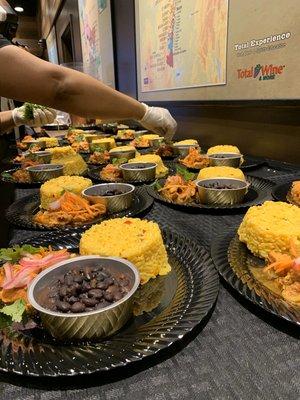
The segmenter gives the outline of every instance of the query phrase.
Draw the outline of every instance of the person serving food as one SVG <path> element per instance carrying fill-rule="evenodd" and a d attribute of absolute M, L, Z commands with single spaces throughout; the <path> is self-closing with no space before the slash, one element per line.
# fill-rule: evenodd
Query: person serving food
<path fill-rule="evenodd" d="M 160 107 L 151 107 L 111 88 L 99 81 L 85 74 L 44 61 L 16 46 L 0 34 L 0 96 L 26 102 L 37 103 L 87 118 L 97 118 L 105 120 L 111 120 L 134 119 L 147 129 L 165 137 L 165 141 L 170 141 L 175 133 L 177 125 L 168 110 Z M 16 124 L 27 123 L 21 108 L 1 115 L 0 131 L 5 131 Z M 30 122 L 35 124 L 50 123 L 52 110 L 37 108 L 34 115 L 34 120 Z"/>

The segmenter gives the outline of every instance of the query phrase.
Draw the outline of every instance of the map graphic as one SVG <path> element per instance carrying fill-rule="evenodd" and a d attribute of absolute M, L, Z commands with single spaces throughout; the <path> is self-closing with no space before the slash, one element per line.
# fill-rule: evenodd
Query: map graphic
<path fill-rule="evenodd" d="M 100 39 L 99 20 L 99 14 L 107 4 L 104 0 L 79 0 L 78 2 L 80 19 L 80 25 L 83 60 L 83 64 L 84 72 L 91 75 L 97 79 L 101 80 L 102 76 Z"/>
<path fill-rule="evenodd" d="M 192 87 L 219 85 L 226 83 L 226 54 L 228 11 L 228 0 L 139 0 L 139 32 L 140 54 L 141 88 L 142 92 Z"/>

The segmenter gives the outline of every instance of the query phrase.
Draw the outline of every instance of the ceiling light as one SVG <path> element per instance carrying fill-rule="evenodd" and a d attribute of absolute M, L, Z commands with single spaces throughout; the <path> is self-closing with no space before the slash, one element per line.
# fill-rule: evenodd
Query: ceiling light
<path fill-rule="evenodd" d="M 24 10 L 24 8 L 19 6 L 17 6 L 13 9 L 17 12 L 23 12 Z"/>

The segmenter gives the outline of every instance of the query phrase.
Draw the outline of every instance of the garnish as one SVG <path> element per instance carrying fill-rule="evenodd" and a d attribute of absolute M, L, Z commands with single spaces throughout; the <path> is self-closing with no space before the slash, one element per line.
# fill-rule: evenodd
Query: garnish
<path fill-rule="evenodd" d="M 34 110 L 38 109 L 42 109 L 42 110 L 48 107 L 46 107 L 32 103 L 29 103 L 27 102 L 23 105 L 25 106 L 24 111 L 24 116 L 26 120 L 32 120 L 34 117 Z"/>
<path fill-rule="evenodd" d="M 197 174 L 190 172 L 185 168 L 179 165 L 177 165 L 176 168 L 176 173 L 181 176 L 182 176 L 184 180 L 188 181 L 191 180 L 195 180 Z"/>
<path fill-rule="evenodd" d="M 125 158 L 113 158 L 112 160 L 112 164 L 118 166 L 122 164 L 127 163 L 127 159 Z"/>
<path fill-rule="evenodd" d="M 10 173 L 6 172 L 2 172 L 2 178 L 13 181 L 13 179 Z"/>
<path fill-rule="evenodd" d="M 36 254 L 40 252 L 43 248 L 41 247 L 34 247 L 28 244 L 21 246 L 17 245 L 10 248 L 4 248 L 0 249 L 0 261 L 15 263 L 23 256 L 29 253 L 32 254 Z"/>
<path fill-rule="evenodd" d="M 22 299 L 18 299 L 13 303 L 9 305 L 4 306 L 1 310 L 0 308 L 0 313 L 4 314 L 12 318 L 10 319 L 14 322 L 21 322 L 22 318 L 23 315 L 26 309 L 26 304 L 24 300 Z"/>

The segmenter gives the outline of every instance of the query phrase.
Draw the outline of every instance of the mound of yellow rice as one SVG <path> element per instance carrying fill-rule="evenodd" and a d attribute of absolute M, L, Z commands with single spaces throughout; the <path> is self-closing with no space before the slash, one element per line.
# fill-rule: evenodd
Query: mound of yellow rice
<path fill-rule="evenodd" d="M 114 138 L 102 138 L 98 139 L 92 140 L 92 144 L 108 144 L 110 149 L 112 149 L 116 147 L 116 143 Z"/>
<path fill-rule="evenodd" d="M 190 145 L 198 145 L 198 144 L 197 140 L 193 139 L 184 139 L 186 140 L 182 140 L 174 143 L 173 145 L 175 146 Z"/>
<path fill-rule="evenodd" d="M 119 129 L 117 133 L 117 137 L 118 137 L 122 138 L 125 133 L 130 133 L 134 134 L 135 132 L 135 130 L 129 129 Z"/>
<path fill-rule="evenodd" d="M 263 258 L 267 258 L 269 252 L 274 251 L 285 254 L 289 254 L 291 240 L 295 241 L 296 246 L 300 246 L 300 209 L 296 206 L 282 202 L 266 201 L 263 205 L 251 207 L 247 212 L 238 230 L 239 239 L 246 244 L 249 250 L 254 254 Z"/>
<path fill-rule="evenodd" d="M 64 146 L 62 147 L 55 147 L 48 150 L 52 153 L 51 162 L 53 164 L 60 164 L 64 166 L 64 175 L 80 175 L 84 173 L 87 169 L 87 165 L 81 155 L 75 152 L 75 150 L 70 146 Z"/>
<path fill-rule="evenodd" d="M 102 222 L 101 224 L 95 225 L 83 233 L 79 246 L 81 255 L 89 255 L 112 256 L 124 258 L 133 263 L 139 271 L 142 285 L 158 275 L 166 275 L 171 269 L 168 260 L 167 254 L 159 227 L 157 223 L 136 218 L 117 218 Z"/>
<path fill-rule="evenodd" d="M 201 169 L 198 175 L 198 179 L 204 179 L 220 177 L 233 178 L 244 180 L 245 180 L 245 177 L 241 169 L 225 166 L 215 166 L 213 167 L 208 167 Z"/>
<path fill-rule="evenodd" d="M 120 152 L 125 152 L 133 150 L 136 151 L 135 147 L 130 145 L 126 145 L 128 146 L 119 146 L 114 148 L 109 151 L 109 153 Z"/>
<path fill-rule="evenodd" d="M 221 153 L 229 153 L 240 154 L 240 149 L 239 151 L 238 147 L 231 145 L 218 145 L 211 147 L 207 150 L 207 154 L 209 155 Z"/>
<path fill-rule="evenodd" d="M 169 172 L 168 168 L 164 165 L 162 160 L 160 156 L 152 154 L 144 154 L 146 155 L 141 155 L 137 156 L 129 161 L 129 163 L 136 162 L 145 163 L 152 162 L 150 163 L 155 163 L 157 164 L 156 171 L 156 178 L 164 177 Z"/>
<path fill-rule="evenodd" d="M 141 135 L 141 138 L 149 140 L 158 139 L 161 137 L 157 134 L 143 134 L 145 135 Z"/>
<path fill-rule="evenodd" d="M 92 180 L 78 176 L 59 176 L 61 177 L 54 178 L 48 181 L 41 185 L 40 190 L 41 208 L 45 210 L 49 208 L 49 204 L 59 199 L 65 191 L 68 191 L 80 195 L 83 190 L 91 186 L 92 186 Z"/>
<path fill-rule="evenodd" d="M 46 145 L 46 148 L 53 147 L 59 146 L 58 145 L 58 139 L 54 137 L 39 137 L 41 138 L 37 138 L 36 141 L 45 141 Z"/>

